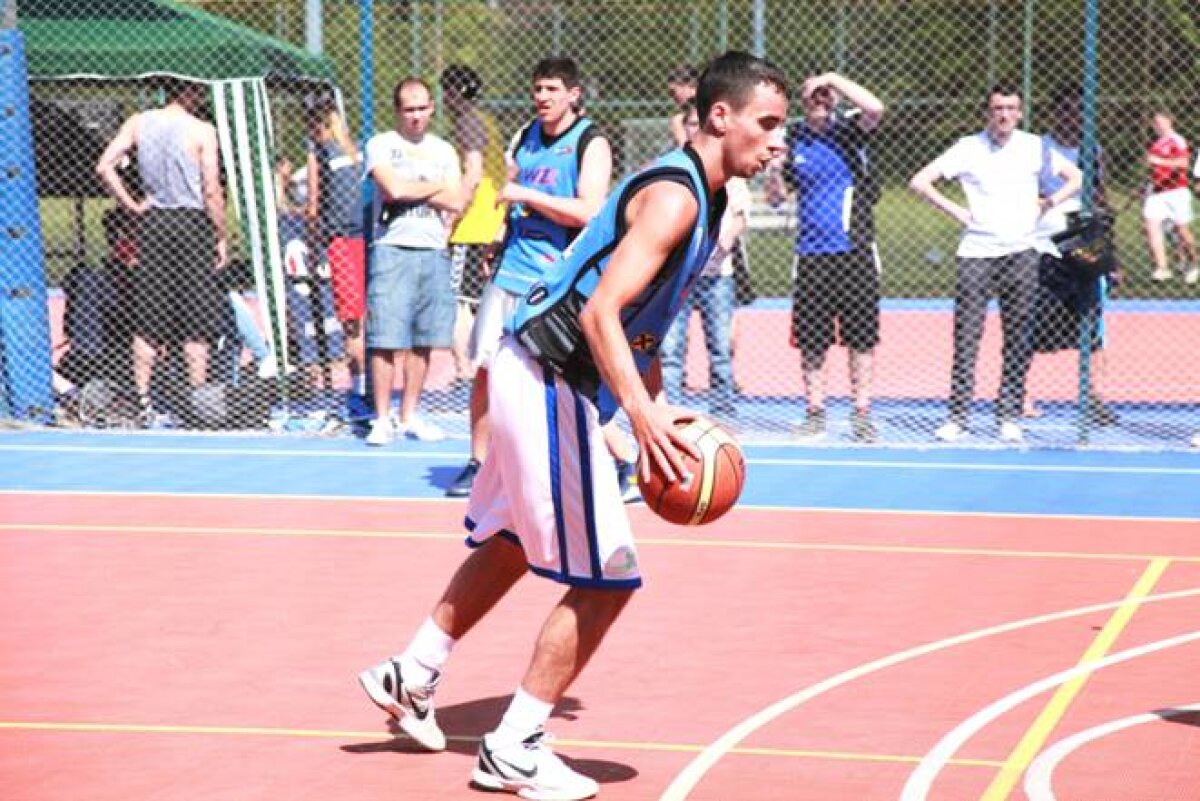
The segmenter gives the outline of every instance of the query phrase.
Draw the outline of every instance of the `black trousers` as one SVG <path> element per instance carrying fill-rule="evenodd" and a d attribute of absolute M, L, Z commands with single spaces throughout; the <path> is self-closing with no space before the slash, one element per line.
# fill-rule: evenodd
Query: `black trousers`
<path fill-rule="evenodd" d="M 1032 249 L 992 258 L 958 258 L 954 322 L 954 350 L 951 380 L 950 418 L 966 426 L 970 402 L 974 395 L 975 371 L 989 298 L 994 294 L 998 297 L 1003 334 L 1002 376 L 996 410 L 998 419 L 1009 420 L 1019 418 L 1024 397 L 1025 383 L 1032 356 L 1032 324 L 1038 287 L 1038 254 Z"/>

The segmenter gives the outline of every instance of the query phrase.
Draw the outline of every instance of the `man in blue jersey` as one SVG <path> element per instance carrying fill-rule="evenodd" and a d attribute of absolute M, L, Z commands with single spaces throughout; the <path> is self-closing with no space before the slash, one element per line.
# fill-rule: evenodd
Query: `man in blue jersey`
<path fill-rule="evenodd" d="M 836 339 L 847 348 L 853 403 L 851 431 L 855 441 L 872 442 L 877 437 L 870 413 L 873 352 L 879 338 L 879 306 L 878 257 L 874 239 L 873 207 L 878 195 L 878 184 L 868 151 L 868 141 L 886 111 L 881 101 L 866 88 L 834 72 L 807 78 L 801 90 L 805 118 L 788 128 L 788 156 L 781 170 L 772 172 L 768 185 L 769 200 L 774 204 L 781 202 L 787 189 L 795 191 L 798 220 L 793 271 L 792 344 L 800 350 L 807 397 L 807 413 L 799 435 L 809 439 L 822 438 L 826 433 L 825 376 L 826 355 Z M 839 97 L 853 108 L 845 115 L 835 113 Z"/>
<path fill-rule="evenodd" d="M 505 321 L 511 316 L 517 301 L 555 260 L 605 201 L 612 173 L 611 145 L 592 121 L 579 113 L 582 88 L 577 64 L 570 58 L 554 57 L 541 60 L 534 68 L 532 94 L 537 116 L 514 136 L 509 153 L 510 169 L 515 173 L 499 192 L 498 201 L 508 204 L 508 212 L 496 246 L 495 271 L 481 298 L 466 351 L 476 370 L 470 401 L 471 457 L 445 494 L 452 497 L 468 496 L 488 448 L 488 363 L 498 348 Z"/>
<path fill-rule="evenodd" d="M 446 744 L 432 709 L 435 688 L 454 645 L 529 571 L 569 587 L 545 621 L 524 677 L 499 725 L 482 738 L 472 779 L 477 786 L 542 799 L 580 800 L 597 794 L 599 784 L 568 766 L 546 746 L 543 728 L 552 710 L 593 654 L 641 581 L 636 548 L 614 471 L 607 469 L 602 425 L 623 407 L 640 448 L 639 468 L 643 475 L 658 468 L 672 481 L 684 478 L 683 452 L 695 449 L 679 437 L 675 422 L 692 414 L 662 402 L 658 347 L 716 245 L 728 179 L 757 175 L 783 152 L 788 103 L 786 77 L 768 62 L 744 53 L 728 53 L 713 61 L 701 75 L 696 99 L 703 127 L 686 147 L 672 151 L 621 184 L 567 250 L 522 299 L 489 369 L 492 442 L 467 509 L 468 543 L 473 549 L 404 653 L 359 675 L 373 701 L 398 718 L 400 726 L 425 747 L 436 751 Z"/>

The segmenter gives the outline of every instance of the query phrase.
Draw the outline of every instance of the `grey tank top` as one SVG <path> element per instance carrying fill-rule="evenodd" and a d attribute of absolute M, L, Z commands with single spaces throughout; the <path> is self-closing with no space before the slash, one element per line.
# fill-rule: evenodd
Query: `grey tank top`
<path fill-rule="evenodd" d="M 153 113 L 144 116 L 139 132 L 137 151 L 139 171 L 152 208 L 204 208 L 199 163 L 182 151 L 186 128 L 194 122 L 187 117 Z"/>

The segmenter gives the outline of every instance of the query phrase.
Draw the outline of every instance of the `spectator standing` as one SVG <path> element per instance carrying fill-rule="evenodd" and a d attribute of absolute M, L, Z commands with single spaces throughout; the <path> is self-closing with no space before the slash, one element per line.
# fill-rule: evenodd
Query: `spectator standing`
<path fill-rule="evenodd" d="M 663 384 L 669 403 L 682 404 L 689 320 L 693 306 L 699 310 L 709 362 L 709 396 L 711 413 L 720 419 L 736 417 L 731 351 L 733 310 L 735 303 L 734 270 L 734 251 L 739 245 L 739 238 L 746 229 L 751 197 L 744 179 L 734 176 L 726 183 L 727 205 L 721 220 L 717 245 L 662 343 L 661 352 Z M 699 128 L 699 119 L 694 100 L 684 102 L 684 125 L 689 141 Z"/>
<path fill-rule="evenodd" d="M 879 340 L 879 258 L 875 242 L 873 208 L 879 196 L 879 184 L 869 154 L 870 139 L 886 111 L 883 103 L 869 90 L 837 73 L 828 73 L 808 78 L 801 89 L 804 118 L 788 128 L 788 151 L 781 170 L 773 170 L 768 182 L 768 200 L 777 206 L 789 188 L 796 194 L 797 222 L 793 275 L 792 343 L 800 349 L 807 397 L 807 413 L 799 435 L 810 440 L 826 436 L 825 382 L 826 358 L 835 340 L 846 346 L 853 401 L 851 429 L 855 441 L 875 442 L 876 432 L 870 410 L 874 348 Z M 835 113 L 840 97 L 854 108 L 844 116 Z"/>
<path fill-rule="evenodd" d="M 1051 104 L 1051 125 L 1042 138 L 1043 157 L 1039 181 L 1040 197 L 1049 197 L 1062 188 L 1065 179 L 1053 173 L 1053 154 L 1074 165 L 1080 166 L 1080 145 L 1082 132 L 1081 91 L 1077 86 L 1065 86 L 1056 91 Z M 1081 310 L 1057 296 L 1041 282 L 1032 330 L 1034 354 L 1078 349 L 1080 342 Z M 1098 322 L 1090 347 L 1092 385 L 1088 403 L 1088 413 L 1093 424 L 1100 426 L 1114 425 L 1119 418 L 1102 399 L 1101 392 L 1105 374 L 1103 310 L 1109 287 L 1109 275 L 1099 277 Z M 1067 229 L 1070 215 L 1083 209 L 1082 197 L 1075 195 L 1046 211 L 1039 220 L 1035 233 L 1035 246 L 1043 259 L 1059 260 L 1061 255 L 1051 237 Z M 1104 183 L 1103 151 L 1097 146 L 1094 162 L 1093 209 L 1108 212 Z M 1041 414 L 1027 397 L 1023 417 L 1035 417 Z M 1069 267 L 1062 267 L 1061 275 L 1075 275 Z"/>
<path fill-rule="evenodd" d="M 1016 129 L 1022 118 L 1022 100 L 1016 89 L 1000 83 L 989 90 L 986 103 L 986 125 L 984 131 L 962 138 L 913 177 L 909 184 L 916 193 L 964 227 L 958 250 L 954 316 L 954 348 L 948 420 L 936 430 L 936 438 L 947 442 L 960 439 L 968 430 L 970 405 L 974 394 L 975 368 L 990 295 L 998 294 L 1003 332 L 1003 367 L 996 414 L 1000 439 L 1014 444 L 1025 439 L 1018 420 L 1023 406 L 1025 382 L 1032 355 L 1031 324 L 1038 287 L 1038 261 L 1035 230 L 1040 216 L 1080 191 L 1081 172 L 1058 153 L 1048 152 L 1049 174 L 1065 180 L 1051 195 L 1039 196 L 1039 178 L 1043 173 L 1043 149 L 1040 137 Z M 966 197 L 967 208 L 945 196 L 934 184 L 942 180 L 959 180 Z"/>
<path fill-rule="evenodd" d="M 427 374 L 431 349 L 452 346 L 455 305 L 448 248 L 449 221 L 462 212 L 459 160 L 452 144 L 427 131 L 434 107 L 429 86 L 416 77 L 406 77 L 395 86 L 393 96 L 397 128 L 374 136 L 366 145 L 366 172 L 375 183 L 380 208 L 367 291 L 366 345 L 370 352 L 375 417 L 366 441 L 369 445 L 386 445 L 396 432 L 422 441 L 444 438 L 441 428 L 420 418 L 416 411 Z M 396 370 L 402 370 L 404 383 L 398 423 L 393 425 L 390 415 L 390 399 Z"/>
<path fill-rule="evenodd" d="M 1190 160 L 1189 144 L 1174 128 L 1174 119 L 1163 110 L 1152 115 L 1151 124 L 1155 137 L 1148 149 L 1146 159 L 1149 175 L 1146 195 L 1143 204 L 1143 219 L 1146 239 L 1154 267 L 1151 278 L 1155 281 L 1169 281 L 1173 275 L 1168 263 L 1163 225 L 1171 222 L 1176 234 L 1176 246 L 1185 282 L 1190 285 L 1200 280 L 1196 243 L 1190 225 L 1194 218 L 1193 205 L 1187 172 Z"/>
<path fill-rule="evenodd" d="M 163 108 L 137 113 L 126 120 L 99 159 L 96 172 L 103 184 L 122 207 L 138 216 L 140 266 L 135 280 L 136 333 L 132 345 L 134 378 L 145 421 L 154 420 L 150 391 L 154 362 L 170 348 L 182 346 L 190 385 L 199 388 L 207 379 L 210 345 L 220 334 L 227 300 L 218 274 L 228 262 L 224 193 L 219 181 L 219 152 L 215 127 L 197 116 L 205 100 L 205 85 L 172 79 L 165 84 L 167 103 Z M 134 150 L 146 195 L 143 199 L 134 199 L 118 172 L 117 168 Z"/>
<path fill-rule="evenodd" d="M 565 249 L 601 206 L 608 191 L 612 166 L 611 147 L 596 124 L 578 112 L 582 91 L 578 67 L 571 58 L 553 57 L 540 60 L 533 69 L 532 94 L 536 116 L 514 136 L 509 152 L 516 176 L 499 190 L 498 200 L 509 205 L 494 276 L 484 289 L 468 346 L 468 355 L 476 367 L 471 396 L 471 457 L 446 493 L 453 498 L 468 496 L 488 447 L 488 365 L 499 346 L 504 328 L 518 303 L 548 267 L 556 263 Z"/>
<path fill-rule="evenodd" d="M 606 468 L 601 424 L 623 406 L 639 443 L 643 475 L 659 468 L 671 482 L 683 477 L 682 451 L 695 452 L 674 426 L 688 412 L 654 401 L 660 390 L 656 351 L 681 302 L 715 246 L 727 179 L 754 175 L 782 151 L 787 108 L 785 76 L 766 61 L 733 52 L 717 59 L 702 76 L 697 97 L 704 127 L 689 146 L 665 155 L 651 168 L 623 182 L 572 245 L 518 304 L 512 325 L 517 334 L 505 336 L 491 364 L 494 440 L 468 509 L 469 546 L 473 548 L 403 653 L 363 671 L 358 678 L 369 696 L 426 750 L 441 751 L 447 742 L 435 716 L 434 697 L 442 672 L 456 645 L 529 571 L 567 586 L 562 598 L 548 613 L 519 686 L 498 725 L 481 738 L 472 778 L 482 788 L 519 794 L 522 798 L 573 801 L 597 794 L 599 784 L 567 764 L 550 749 L 544 728 L 555 706 L 586 665 L 642 581 L 635 542 L 614 474 Z"/>
<path fill-rule="evenodd" d="M 307 114 L 308 132 L 306 168 L 306 196 L 305 213 L 309 237 L 319 262 L 326 263 L 332 288 L 334 308 L 343 332 L 352 392 L 360 395 L 365 393 L 365 362 L 362 326 L 366 308 L 365 248 L 362 228 L 359 174 L 360 155 L 332 98 L 322 94 L 315 99 Z"/>
<path fill-rule="evenodd" d="M 491 255 L 504 223 L 505 208 L 498 200 L 498 192 L 508 179 L 504 148 L 495 119 L 477 108 L 476 102 L 483 85 L 479 75 L 470 67 L 455 64 L 445 68 L 440 79 L 444 101 L 453 121 L 453 141 L 463 166 L 463 196 L 467 204 L 464 214 L 456 223 L 450 237 L 454 283 L 458 297 L 454 337 L 454 355 L 457 381 L 470 381 L 475 372 L 467 353 L 467 342 L 489 269 Z"/>
<path fill-rule="evenodd" d="M 684 104 L 690 101 L 694 101 L 699 73 L 695 67 L 689 64 L 684 64 L 675 68 L 668 74 L 667 81 L 668 92 L 678 109 L 672 113 L 668 123 L 673 147 L 680 147 L 688 141 L 688 133 L 684 125 L 684 119 L 685 115 Z"/>

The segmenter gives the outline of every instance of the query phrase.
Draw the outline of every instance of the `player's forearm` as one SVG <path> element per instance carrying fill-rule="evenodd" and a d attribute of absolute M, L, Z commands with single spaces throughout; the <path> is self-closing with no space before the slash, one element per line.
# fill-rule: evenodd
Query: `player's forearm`
<path fill-rule="evenodd" d="M 578 197 L 558 197 L 531 190 L 521 202 L 556 224 L 574 228 L 582 228 L 589 222 L 600 205 Z"/>

